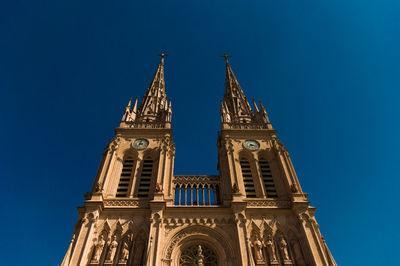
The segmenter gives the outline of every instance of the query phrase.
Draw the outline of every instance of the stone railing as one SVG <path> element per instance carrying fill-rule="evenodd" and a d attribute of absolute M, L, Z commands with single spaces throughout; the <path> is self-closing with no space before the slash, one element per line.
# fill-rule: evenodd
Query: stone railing
<path fill-rule="evenodd" d="M 245 200 L 247 203 L 247 207 L 252 208 L 289 208 L 292 206 L 291 205 L 290 201 L 286 200 L 266 199 L 257 199 L 251 200 L 247 199 Z"/>
<path fill-rule="evenodd" d="M 219 204 L 219 193 L 220 177 L 215 175 L 175 175 L 173 182 L 175 189 L 175 193 L 174 204 L 178 206 L 189 206 L 193 207 L 200 206 L 210 206 Z"/>
<path fill-rule="evenodd" d="M 138 199 L 120 198 L 116 198 L 114 199 L 106 199 L 103 201 L 104 207 L 119 208 L 146 208 L 148 204 L 148 200 L 146 199 Z"/>
<path fill-rule="evenodd" d="M 129 127 L 132 128 L 166 128 L 166 123 L 164 122 L 131 122 L 130 124 L 129 122 Z"/>
<path fill-rule="evenodd" d="M 230 123 L 225 122 L 224 124 L 223 122 L 223 127 L 229 128 L 232 129 L 268 129 L 268 125 L 267 124 L 253 123 L 236 123 L 228 122 Z"/>

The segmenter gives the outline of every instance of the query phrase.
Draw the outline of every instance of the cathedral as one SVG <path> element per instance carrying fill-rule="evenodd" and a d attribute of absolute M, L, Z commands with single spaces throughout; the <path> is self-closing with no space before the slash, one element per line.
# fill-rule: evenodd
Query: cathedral
<path fill-rule="evenodd" d="M 225 79 L 225 92 L 220 105 L 221 128 L 217 140 L 219 175 L 174 175 L 175 145 L 173 141 L 171 121 L 172 105 L 166 94 L 164 78 L 164 54 L 160 54 L 161 60 L 153 78 L 141 101 L 131 99 L 125 108 L 119 125 L 115 130 L 115 137 L 106 145 L 91 191 L 85 194 L 84 206 L 78 207 L 79 216 L 74 228 L 74 232 L 61 265 L 65 266 L 86 265 L 204 266 L 319 265 L 324 266 L 337 265 L 330 252 L 320 231 L 314 215 L 316 209 L 311 207 L 307 198 L 308 194 L 303 192 L 286 148 L 279 140 L 263 105 L 254 101 L 250 104 L 236 78 L 228 60 L 229 55 L 224 55 L 226 72 Z"/>

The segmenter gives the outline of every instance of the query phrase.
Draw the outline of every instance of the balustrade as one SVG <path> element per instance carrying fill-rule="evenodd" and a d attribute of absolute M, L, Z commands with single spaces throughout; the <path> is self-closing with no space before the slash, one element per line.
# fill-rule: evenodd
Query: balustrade
<path fill-rule="evenodd" d="M 219 176 L 201 175 L 176 175 L 173 182 L 175 187 L 175 197 L 174 204 L 180 206 L 204 206 L 219 205 L 219 188 L 220 180 Z"/>

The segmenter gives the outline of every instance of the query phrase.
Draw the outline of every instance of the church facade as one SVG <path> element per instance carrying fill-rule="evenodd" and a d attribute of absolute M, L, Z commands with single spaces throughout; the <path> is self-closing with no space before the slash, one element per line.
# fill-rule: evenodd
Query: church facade
<path fill-rule="evenodd" d="M 219 175 L 173 175 L 175 149 L 171 126 L 172 102 L 167 99 L 164 80 L 164 53 L 161 59 L 153 79 L 140 103 L 137 98 L 126 106 L 119 127 L 115 129 L 115 136 L 105 148 L 100 165 L 90 192 L 85 195 L 84 205 L 78 208 L 79 215 L 72 238 L 61 265 L 119 265 L 184 266 L 299 265 L 337 265 L 326 244 L 314 216 L 315 208 L 310 206 L 307 196 L 302 190 L 287 150 L 277 137 L 277 131 L 273 129 L 264 106 L 253 101 L 252 108 L 232 71 L 227 55 L 224 55 L 226 63 L 225 92 L 221 105 L 221 130 L 217 138 Z"/>

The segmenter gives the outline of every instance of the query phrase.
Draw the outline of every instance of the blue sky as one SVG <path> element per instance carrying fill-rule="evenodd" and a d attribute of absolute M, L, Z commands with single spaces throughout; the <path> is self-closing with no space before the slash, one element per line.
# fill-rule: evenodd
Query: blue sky
<path fill-rule="evenodd" d="M 166 92 L 173 102 L 172 124 L 176 146 L 175 174 L 216 174 L 217 155 L 216 142 L 219 126 L 219 103 L 224 91 L 224 60 L 219 56 L 224 53 L 232 54 L 231 65 L 247 97 L 262 101 L 281 140 L 288 149 L 304 191 L 308 192 L 312 206 L 317 206 L 316 217 L 331 252 L 340 265 L 376 265 L 395 264 L 399 235 L 397 226 L 399 218 L 396 193 L 400 186 L 398 170 L 399 127 L 400 43 L 400 5 L 398 1 L 339 0 L 333 1 L 168 1 L 31 1 L 16 0 L 0 2 L 0 114 L 2 147 L 0 166 L 2 197 L 0 254 L 4 265 L 56 265 L 61 262 L 70 240 L 77 217 L 76 207 L 83 203 L 83 194 L 90 189 L 104 147 L 112 137 L 129 97 L 142 96 L 150 82 L 159 60 L 158 55 L 162 50 L 169 54 L 165 62 Z"/>

